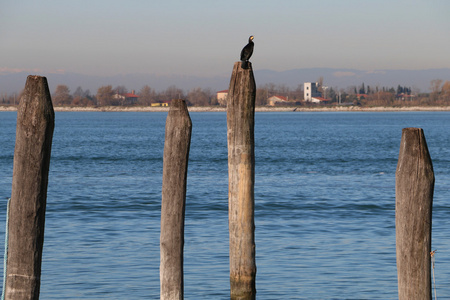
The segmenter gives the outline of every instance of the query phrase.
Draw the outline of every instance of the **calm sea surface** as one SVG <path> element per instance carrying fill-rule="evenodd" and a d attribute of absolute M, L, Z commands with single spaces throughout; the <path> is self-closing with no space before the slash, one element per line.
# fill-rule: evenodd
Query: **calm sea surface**
<path fill-rule="evenodd" d="M 423 127 L 433 163 L 436 180 L 433 213 L 433 249 L 437 249 L 435 269 L 438 299 L 450 299 L 450 112 L 330 113 L 283 112 L 279 113 L 256 113 L 255 141 L 256 145 L 256 175 L 255 194 L 257 274 L 257 299 L 397 299 L 397 280 L 395 253 L 395 175 L 402 127 Z M 49 178 L 41 290 L 41 299 L 159 299 L 159 255 L 160 209 L 165 121 L 168 113 L 136 113 L 56 112 L 56 119 Z M 185 299 L 229 299 L 226 112 L 215 113 L 190 113 L 193 125 L 188 176 L 185 239 Z M 7 199 L 11 192 L 16 112 L 0 112 L 0 250 L 5 246 L 3 241 Z"/>

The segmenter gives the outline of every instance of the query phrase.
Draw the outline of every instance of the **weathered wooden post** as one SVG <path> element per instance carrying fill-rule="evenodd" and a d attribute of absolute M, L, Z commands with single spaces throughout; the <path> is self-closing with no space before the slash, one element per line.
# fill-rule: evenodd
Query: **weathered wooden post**
<path fill-rule="evenodd" d="M 419 128 L 403 128 L 398 163 L 396 173 L 396 249 L 398 280 L 398 291 L 400 300 L 431 300 L 431 255 L 432 207 L 434 184 L 434 173 L 423 130 Z"/>
<path fill-rule="evenodd" d="M 227 129 L 228 151 L 229 191 L 228 197 L 229 201 L 229 215 L 230 293 L 231 299 L 255 299 L 256 292 L 255 281 L 256 273 L 255 250 L 254 196 L 255 165 L 254 148 L 254 121 L 256 86 L 251 63 L 249 61 L 247 69 L 243 69 L 240 62 L 235 62 L 231 78 L 227 102 Z"/>
<path fill-rule="evenodd" d="M 184 229 L 187 171 L 192 127 L 191 119 L 188 112 L 186 102 L 182 100 L 172 100 L 166 123 L 163 165 L 163 175 L 161 217 L 160 254 L 160 300 L 184 299 L 183 267 Z"/>
<path fill-rule="evenodd" d="M 14 155 L 12 191 L 9 207 L 8 223 L 9 227 L 5 290 L 5 299 L 17 300 L 22 299 L 39 299 L 42 254 L 43 248 L 47 189 L 52 140 L 54 127 L 54 112 L 46 78 L 38 76 L 28 76 L 24 92 L 19 104 L 17 116 L 16 139 Z"/>

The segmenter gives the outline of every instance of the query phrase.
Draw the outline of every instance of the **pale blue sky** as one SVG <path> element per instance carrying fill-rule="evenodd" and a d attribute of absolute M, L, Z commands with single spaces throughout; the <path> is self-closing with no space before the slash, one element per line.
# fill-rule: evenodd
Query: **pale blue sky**
<path fill-rule="evenodd" d="M 251 60 L 254 68 L 281 71 L 299 68 L 323 67 L 338 68 L 350 68 L 362 70 L 450 68 L 450 0 L 331 0 L 309 1 L 292 0 L 262 1 L 230 0 L 226 1 L 198 0 L 185 1 L 167 0 L 156 1 L 144 0 L 0 0 L 0 73 L 18 70 L 54 71 L 59 70 L 95 75 L 109 75 L 133 73 L 203 75 L 221 75 L 230 73 L 234 62 L 239 60 L 240 49 L 247 43 L 249 35 L 255 35 L 255 50 Z"/>

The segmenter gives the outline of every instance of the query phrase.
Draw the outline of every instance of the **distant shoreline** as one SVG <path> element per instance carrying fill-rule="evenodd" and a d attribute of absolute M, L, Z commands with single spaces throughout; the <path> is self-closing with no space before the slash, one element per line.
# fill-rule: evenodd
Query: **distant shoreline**
<path fill-rule="evenodd" d="M 406 111 L 450 111 L 450 106 L 422 106 L 400 107 L 370 107 L 348 106 L 322 107 L 277 107 L 257 106 L 255 109 L 256 112 L 333 112 L 383 112 Z M 169 107 L 130 107 L 108 106 L 106 107 L 54 107 L 55 112 L 165 112 L 169 111 Z M 191 112 L 226 112 L 226 107 L 217 107 L 213 106 L 205 107 L 200 107 L 192 106 L 187 108 Z M 0 106 L 0 111 L 16 111 L 18 107 L 14 106 Z"/>

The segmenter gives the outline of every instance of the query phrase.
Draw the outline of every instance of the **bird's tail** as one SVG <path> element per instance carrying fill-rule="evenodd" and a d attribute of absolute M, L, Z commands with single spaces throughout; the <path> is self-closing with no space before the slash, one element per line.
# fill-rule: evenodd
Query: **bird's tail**
<path fill-rule="evenodd" d="M 248 69 L 248 61 L 241 61 L 241 68 L 244 69 Z"/>

